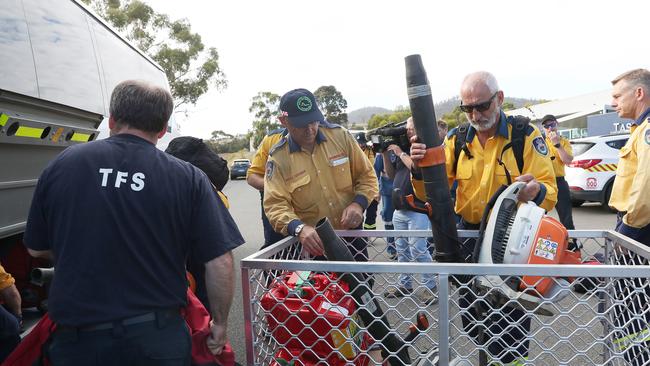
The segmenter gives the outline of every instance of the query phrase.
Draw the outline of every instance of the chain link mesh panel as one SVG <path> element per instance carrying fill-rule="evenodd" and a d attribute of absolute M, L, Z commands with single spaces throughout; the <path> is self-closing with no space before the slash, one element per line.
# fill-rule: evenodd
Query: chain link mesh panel
<path fill-rule="evenodd" d="M 593 231 L 571 239 L 581 248 L 582 259 L 590 265 L 574 267 L 570 275 L 559 275 L 551 269 L 538 269 L 536 281 L 524 281 L 526 270 L 513 271 L 506 266 L 488 265 L 448 265 L 433 263 L 396 263 L 386 250 L 388 235 L 427 238 L 426 231 L 358 231 L 339 233 L 340 237 L 360 237 L 367 245 L 368 261 L 345 264 L 322 261 L 314 261 L 302 256 L 300 246 L 294 239 L 285 240 L 242 262 L 247 300 L 248 363 L 259 365 L 357 365 L 448 364 L 448 359 L 457 365 L 600 365 L 650 365 L 648 353 L 650 307 L 649 254 L 631 242 L 613 242 L 601 231 L 598 238 Z M 351 288 L 345 279 L 352 271 L 360 283 L 359 288 Z M 400 277 L 410 273 L 411 287 L 406 289 Z M 460 232 L 464 241 L 476 236 L 476 232 Z M 505 288 L 516 289 L 517 296 L 508 296 Z M 617 274 L 618 268 L 627 268 L 624 279 Z M 541 291 L 542 284 L 552 290 Z"/>

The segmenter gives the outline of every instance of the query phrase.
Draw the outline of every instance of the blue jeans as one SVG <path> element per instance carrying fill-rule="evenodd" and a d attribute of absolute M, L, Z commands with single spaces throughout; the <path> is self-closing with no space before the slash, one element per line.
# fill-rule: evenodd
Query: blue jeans
<path fill-rule="evenodd" d="M 382 203 L 381 215 L 385 230 L 393 230 L 394 226 L 392 221 L 395 210 L 393 206 L 391 194 L 381 194 L 381 205 Z M 395 243 L 394 245 L 395 237 L 387 237 L 387 252 L 392 255 L 396 254 Z"/>
<path fill-rule="evenodd" d="M 433 261 L 431 255 L 428 250 L 428 244 L 426 238 L 422 237 L 411 237 L 407 238 L 401 237 L 397 237 L 395 242 L 398 258 L 398 262 L 424 262 L 429 263 Z M 395 210 L 393 217 L 393 223 L 396 230 L 430 230 L 430 221 L 426 215 L 407 210 Z M 402 273 L 400 276 L 400 286 L 409 289 L 413 289 L 412 279 L 413 275 L 408 273 Z M 436 287 L 435 275 L 431 274 L 423 274 L 424 285 L 428 288 L 432 289 Z"/>

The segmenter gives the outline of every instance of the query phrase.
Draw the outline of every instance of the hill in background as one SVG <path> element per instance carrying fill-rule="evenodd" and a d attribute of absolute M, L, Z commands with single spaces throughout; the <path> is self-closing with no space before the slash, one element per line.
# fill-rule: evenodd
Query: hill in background
<path fill-rule="evenodd" d="M 348 126 L 357 125 L 355 126 L 362 127 L 366 126 L 368 120 L 375 114 L 389 114 L 393 112 L 392 110 L 380 107 L 364 107 L 362 108 L 348 112 Z M 460 98 L 457 96 L 451 98 L 434 104 L 436 117 L 440 117 L 452 111 L 456 106 L 460 105 Z M 544 100 L 510 97 L 506 97 L 505 101 L 513 104 L 515 108 L 520 108 L 526 105 L 533 105 L 543 102 Z"/>

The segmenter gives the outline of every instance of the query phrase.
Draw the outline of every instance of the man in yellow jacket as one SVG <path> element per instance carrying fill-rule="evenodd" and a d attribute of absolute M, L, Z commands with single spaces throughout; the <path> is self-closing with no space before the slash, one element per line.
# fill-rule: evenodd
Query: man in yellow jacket
<path fill-rule="evenodd" d="M 0 364 L 10 354 L 20 341 L 20 324 L 22 320 L 21 301 L 20 295 L 15 285 L 15 279 L 0 266 L 0 301 L 4 303 L 4 306 L 0 305 Z"/>
<path fill-rule="evenodd" d="M 572 207 L 569 186 L 565 178 L 565 166 L 571 163 L 573 159 L 573 152 L 569 140 L 562 136 L 557 132 L 558 128 L 558 122 L 555 116 L 550 114 L 544 116 L 540 122 L 545 132 L 546 143 L 550 150 L 550 154 L 555 174 L 558 191 L 557 203 L 555 207 L 561 223 L 569 230 L 575 230 L 572 215 Z"/>
<path fill-rule="evenodd" d="M 461 102 L 460 108 L 470 122 L 465 134 L 465 145 L 456 160 L 455 153 L 456 138 L 460 132 L 458 128 L 450 131 L 445 141 L 446 169 L 450 187 L 455 180 L 458 184 L 455 211 L 461 218 L 459 229 L 478 229 L 484 209 L 492 196 L 500 186 L 510 184 L 510 179 L 527 183 L 517 196 L 521 202 L 532 201 L 546 210 L 551 210 L 556 203 L 557 191 L 555 178 L 548 148 L 539 130 L 531 124 L 523 125 L 523 167 L 520 171 L 514 149 L 510 147 L 515 133 L 515 123 L 512 117 L 507 117 L 501 109 L 504 99 L 504 92 L 500 90 L 496 78 L 490 73 L 482 71 L 467 75 L 463 81 L 460 92 Z M 519 306 L 513 303 L 500 309 L 503 316 L 493 317 L 483 325 L 490 341 L 486 345 L 490 358 L 495 362 L 517 365 L 525 363 L 528 352 L 531 319 Z M 476 337 L 478 326 L 475 321 L 480 318 L 475 306 L 477 300 L 472 293 L 461 288 L 459 302 L 464 329 L 471 337 Z M 417 162 L 424 157 L 426 146 L 420 143 L 413 143 L 411 149 L 412 160 Z M 469 240 L 460 248 L 464 258 L 471 257 L 474 241 Z M 414 182 L 414 188 L 420 199 L 427 199 L 421 194 L 422 186 Z"/>
<path fill-rule="evenodd" d="M 650 164 L 650 129 L 649 125 L 650 113 L 650 71 L 643 69 L 635 69 L 622 74 L 613 80 L 612 106 L 621 118 L 634 119 L 629 140 L 619 153 L 619 162 L 609 204 L 618 211 L 616 231 L 647 246 L 650 246 L 650 175 L 648 171 Z M 650 291 L 647 287 L 647 279 L 621 279 L 617 298 L 625 299 L 626 304 L 614 318 L 620 328 L 614 331 L 614 345 L 617 351 L 623 352 L 627 361 L 632 365 L 647 365 L 650 361 L 650 318 L 648 306 Z M 648 260 L 638 263 L 631 257 L 628 264 L 648 265 Z M 632 291 L 645 287 L 645 293 L 632 293 Z"/>
<path fill-rule="evenodd" d="M 377 179 L 372 166 L 351 134 L 340 126 L 327 122 L 318 108 L 313 94 L 305 89 L 295 89 L 285 94 L 281 99 L 280 109 L 287 113 L 288 121 L 287 126 L 288 136 L 280 140 L 270 151 L 266 169 L 264 185 L 264 210 L 275 231 L 298 237 L 303 246 L 310 254 L 318 256 L 323 255 L 323 244 L 314 227 L 320 218 L 327 217 L 335 229 L 361 229 L 363 222 L 363 212 L 378 193 Z M 350 248 L 357 261 L 367 260 L 367 250 L 363 240 L 353 240 Z"/>

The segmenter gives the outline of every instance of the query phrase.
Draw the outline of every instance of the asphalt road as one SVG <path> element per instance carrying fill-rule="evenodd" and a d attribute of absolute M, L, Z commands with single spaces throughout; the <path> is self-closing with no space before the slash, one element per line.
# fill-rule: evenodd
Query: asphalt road
<path fill-rule="evenodd" d="M 239 263 L 241 259 L 257 251 L 263 243 L 263 233 L 260 215 L 260 197 L 258 192 L 247 184 L 245 180 L 237 180 L 228 182 L 224 190 L 225 194 L 229 197 L 231 207 L 230 211 L 236 222 L 246 242 L 234 251 L 235 261 L 236 286 L 235 295 L 229 318 L 229 338 L 236 353 L 238 363 L 245 364 L 246 358 L 245 340 L 244 331 L 243 301 L 241 289 L 241 274 Z M 616 219 L 614 214 L 604 209 L 599 204 L 589 203 L 573 210 L 574 220 L 577 230 L 600 230 L 613 229 Z M 378 218 L 378 226 L 383 225 Z M 557 217 L 554 210 L 551 215 Z"/>

